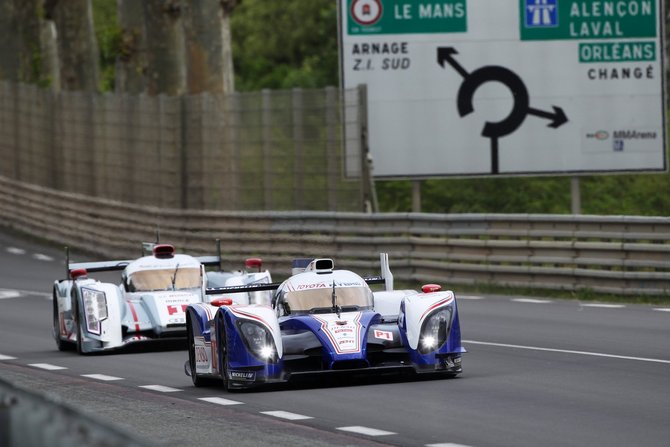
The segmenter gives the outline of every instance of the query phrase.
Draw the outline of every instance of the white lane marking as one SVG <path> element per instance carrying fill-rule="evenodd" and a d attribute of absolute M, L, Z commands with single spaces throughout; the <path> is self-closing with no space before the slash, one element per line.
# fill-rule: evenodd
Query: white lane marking
<path fill-rule="evenodd" d="M 0 289 L 0 299 L 9 298 L 16 298 L 24 295 L 37 296 L 44 297 L 50 299 L 52 298 L 52 293 L 47 293 L 40 291 L 18 290 L 8 289 Z"/>
<path fill-rule="evenodd" d="M 594 352 L 569 350 L 531 346 L 518 345 L 497 343 L 468 340 L 463 340 L 462 343 L 484 345 L 509 348 L 531 350 L 582 355 L 619 359 L 639 361 L 650 362 L 655 363 L 670 364 L 670 360 L 659 359 L 638 357 L 626 356 L 609 354 Z"/>
<path fill-rule="evenodd" d="M 48 262 L 54 260 L 54 258 L 48 255 L 47 255 L 40 253 L 34 253 L 32 257 L 37 260 L 42 261 Z"/>
<path fill-rule="evenodd" d="M 14 360 L 18 358 L 7 355 L 4 355 L 0 354 L 0 361 L 5 360 Z"/>
<path fill-rule="evenodd" d="M 7 253 L 18 255 L 22 255 L 26 253 L 26 250 L 20 248 L 14 247 L 7 247 L 6 250 Z"/>
<path fill-rule="evenodd" d="M 426 446 L 424 447 L 469 447 L 471 446 L 461 444 L 453 443 L 438 443 L 434 444 L 426 444 Z"/>
<path fill-rule="evenodd" d="M 290 420 L 297 420 L 312 419 L 312 417 L 284 411 L 264 411 L 260 413 L 263 414 L 279 418 Z"/>
<path fill-rule="evenodd" d="M 183 390 L 179 389 L 178 389 L 166 386 L 158 385 L 144 385 L 138 387 L 142 388 L 155 391 L 168 393 L 169 392 L 178 392 Z"/>
<path fill-rule="evenodd" d="M 359 426 L 348 426 L 346 427 L 341 427 L 335 428 L 338 430 L 367 435 L 370 436 L 380 436 L 393 435 L 398 433 L 393 432 L 376 429 L 367 427 Z"/>
<path fill-rule="evenodd" d="M 232 405 L 245 404 L 242 402 L 236 401 L 223 398 L 219 397 L 206 397 L 204 398 L 198 398 L 198 400 L 200 400 L 220 405 Z"/>
<path fill-rule="evenodd" d="M 653 310 L 655 311 L 664 312 L 670 312 L 670 308 L 654 308 Z"/>
<path fill-rule="evenodd" d="M 457 299 L 474 300 L 479 300 L 484 299 L 484 298 L 480 296 L 468 295 L 457 295 L 456 297 Z"/>
<path fill-rule="evenodd" d="M 602 308 L 610 308 L 612 309 L 625 308 L 626 306 L 622 304 L 614 304 L 594 303 L 582 303 L 579 305 L 583 307 Z"/>
<path fill-rule="evenodd" d="M 536 299 L 524 298 L 516 298 L 511 300 L 511 301 L 520 303 L 524 303 L 541 304 L 551 303 L 551 300 Z"/>
<path fill-rule="evenodd" d="M 46 363 L 37 363 L 33 364 L 29 364 L 29 366 L 46 370 L 61 370 L 68 369 L 68 368 L 60 366 L 50 364 Z"/>
<path fill-rule="evenodd" d="M 112 376 L 101 374 L 83 374 L 82 377 L 85 377 L 97 380 L 105 381 L 109 381 L 124 380 L 123 378 Z"/>
<path fill-rule="evenodd" d="M 5 299 L 16 298 L 21 296 L 20 292 L 15 290 L 0 290 L 0 299 Z"/>

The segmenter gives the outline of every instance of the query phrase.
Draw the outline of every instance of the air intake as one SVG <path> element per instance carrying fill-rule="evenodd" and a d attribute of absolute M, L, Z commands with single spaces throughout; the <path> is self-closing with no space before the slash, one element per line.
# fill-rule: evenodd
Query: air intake
<path fill-rule="evenodd" d="M 306 271 L 313 271 L 318 274 L 323 273 L 331 273 L 334 267 L 334 263 L 332 259 L 326 258 L 319 259 L 315 259 L 307 266 Z"/>
<path fill-rule="evenodd" d="M 163 259 L 174 258 L 175 250 L 174 246 L 166 244 L 160 244 L 153 247 L 153 256 L 159 259 Z"/>

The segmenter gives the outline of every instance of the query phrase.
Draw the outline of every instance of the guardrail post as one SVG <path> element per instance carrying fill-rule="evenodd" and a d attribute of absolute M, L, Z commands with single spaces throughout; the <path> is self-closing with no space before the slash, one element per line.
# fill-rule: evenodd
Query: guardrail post
<path fill-rule="evenodd" d="M 573 176 L 571 179 L 571 210 L 572 214 L 581 214 L 581 201 L 580 184 L 580 180 L 578 176 Z"/>

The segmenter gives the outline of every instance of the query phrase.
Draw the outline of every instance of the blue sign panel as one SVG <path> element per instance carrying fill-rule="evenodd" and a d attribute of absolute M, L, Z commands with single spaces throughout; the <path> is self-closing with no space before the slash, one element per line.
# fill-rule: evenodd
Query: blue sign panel
<path fill-rule="evenodd" d="M 558 11 L 557 4 L 558 0 L 525 0 L 526 5 L 525 8 L 525 25 L 529 28 L 533 28 L 556 27 L 558 24 Z"/>

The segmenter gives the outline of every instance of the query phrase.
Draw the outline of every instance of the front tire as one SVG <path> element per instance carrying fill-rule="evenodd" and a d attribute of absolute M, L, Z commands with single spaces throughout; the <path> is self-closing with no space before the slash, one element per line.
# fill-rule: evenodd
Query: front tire
<path fill-rule="evenodd" d="M 219 364 L 219 370 L 221 374 L 224 389 L 227 391 L 231 390 L 230 381 L 228 375 L 228 351 L 224 318 L 219 315 L 219 323 L 217 327 L 218 332 L 217 336 L 217 349 Z"/>
<path fill-rule="evenodd" d="M 83 347 L 83 332 L 81 327 L 81 323 L 80 316 L 81 316 L 79 303 L 77 299 L 74 305 L 75 305 L 75 316 L 76 338 L 76 350 L 78 354 L 82 355 L 86 354 Z"/>
<path fill-rule="evenodd" d="M 190 314 L 187 313 L 186 323 L 187 327 L 188 356 L 189 360 L 190 375 L 192 379 L 194 386 L 199 387 L 204 386 L 206 383 L 205 379 L 199 377 L 196 372 L 196 363 L 195 340 L 194 331 L 192 325 Z"/>
<path fill-rule="evenodd" d="M 65 341 L 61 339 L 60 328 L 60 317 L 58 309 L 58 301 L 56 293 L 54 289 L 53 298 L 53 333 L 56 344 L 59 351 L 65 351 L 71 348 L 70 344 Z"/>

